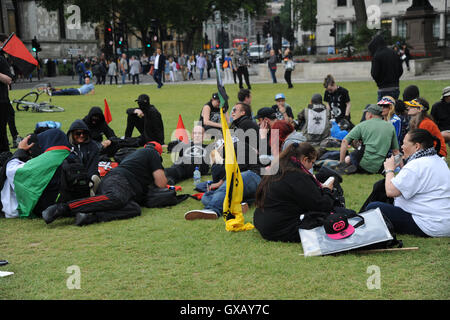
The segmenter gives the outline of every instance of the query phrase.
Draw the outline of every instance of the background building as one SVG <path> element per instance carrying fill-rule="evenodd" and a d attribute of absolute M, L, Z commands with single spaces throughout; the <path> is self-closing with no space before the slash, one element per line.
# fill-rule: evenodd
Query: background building
<path fill-rule="evenodd" d="M 318 53 L 326 54 L 330 48 L 334 47 L 334 38 L 330 36 L 330 31 L 335 24 L 336 28 L 336 44 L 344 36 L 349 33 L 354 33 L 356 25 L 355 18 L 355 12 L 352 0 L 317 0 L 317 18 L 316 37 Z M 381 11 L 381 28 L 389 30 L 392 36 L 398 36 L 406 39 L 406 25 L 403 18 L 407 8 L 411 6 L 413 0 L 365 0 L 366 8 L 372 5 L 376 5 L 380 7 Z M 430 0 L 431 5 L 435 8 L 436 15 L 433 27 L 433 35 L 439 47 L 445 47 L 444 39 L 447 39 L 447 47 L 448 47 L 450 31 L 450 22 L 448 18 L 450 14 L 449 9 L 445 9 L 446 0 Z M 447 11 L 447 23 L 445 17 Z M 447 5 L 450 6 L 450 0 Z"/>

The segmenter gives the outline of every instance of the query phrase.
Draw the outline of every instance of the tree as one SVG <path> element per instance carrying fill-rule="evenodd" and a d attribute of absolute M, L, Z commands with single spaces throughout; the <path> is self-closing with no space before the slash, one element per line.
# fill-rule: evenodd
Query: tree
<path fill-rule="evenodd" d="M 353 2 L 355 11 L 356 23 L 357 28 L 361 28 L 365 26 L 366 26 L 367 20 L 367 14 L 366 9 L 365 0 L 354 0 Z"/>

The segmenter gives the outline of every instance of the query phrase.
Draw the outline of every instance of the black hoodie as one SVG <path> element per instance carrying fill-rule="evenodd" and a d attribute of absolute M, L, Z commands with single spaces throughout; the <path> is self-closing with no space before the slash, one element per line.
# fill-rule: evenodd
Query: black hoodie
<path fill-rule="evenodd" d="M 376 35 L 368 45 L 368 48 L 372 57 L 371 74 L 379 89 L 388 88 L 399 88 L 399 80 L 403 72 L 402 63 L 399 56 L 392 49 L 388 48 L 382 35 Z"/>
<path fill-rule="evenodd" d="M 88 115 L 83 118 L 83 120 L 89 129 L 90 133 L 92 139 L 98 142 L 103 142 L 103 135 L 105 135 L 107 139 L 109 139 L 116 136 L 114 132 L 108 125 L 105 120 L 104 115 L 100 107 L 92 107 L 89 112 Z M 99 121 L 94 124 L 93 125 L 92 118 L 96 114 L 100 119 Z"/>
<path fill-rule="evenodd" d="M 67 136 L 73 148 L 73 150 L 69 156 L 68 155 L 67 161 L 71 162 L 76 161 L 80 161 L 86 169 L 90 179 L 94 175 L 99 175 L 98 170 L 99 155 L 100 149 L 97 143 L 93 141 L 90 136 L 90 131 L 88 127 L 83 120 L 76 119 L 72 124 L 70 128 L 67 133 Z M 88 138 L 84 143 L 78 144 L 75 143 L 71 136 L 71 133 L 76 130 L 83 130 L 88 132 Z"/>
<path fill-rule="evenodd" d="M 138 108 L 131 108 L 127 109 L 126 114 L 130 115 L 134 114 L 135 109 L 140 109 L 144 114 L 144 134 L 141 135 L 139 139 L 141 145 L 151 141 L 155 141 L 162 145 L 164 144 L 164 127 L 161 114 L 153 104 L 140 103 Z"/>

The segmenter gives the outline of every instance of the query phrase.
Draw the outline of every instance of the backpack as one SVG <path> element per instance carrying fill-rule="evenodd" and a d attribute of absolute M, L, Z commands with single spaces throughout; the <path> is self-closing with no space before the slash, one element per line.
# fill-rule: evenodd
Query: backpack
<path fill-rule="evenodd" d="M 312 105 L 305 109 L 304 115 L 305 117 L 305 123 L 302 129 L 303 134 L 307 137 L 308 141 L 321 141 L 330 135 L 331 124 L 329 120 L 330 118 L 329 112 L 324 105 Z"/>
<path fill-rule="evenodd" d="M 62 165 L 61 179 L 60 190 L 60 196 L 59 201 L 64 202 L 77 199 L 88 197 L 90 196 L 90 177 L 88 176 L 87 169 L 78 161 L 71 162 L 66 159 Z"/>
<path fill-rule="evenodd" d="M 176 205 L 181 202 L 192 196 L 187 194 L 177 195 L 175 189 L 163 188 L 152 187 L 150 186 L 146 196 L 144 202 L 145 207 L 150 208 L 159 208 L 163 207 Z"/>
<path fill-rule="evenodd" d="M 122 147 L 124 148 L 120 148 L 114 155 L 114 158 L 117 163 L 119 163 L 125 159 L 129 154 L 133 153 L 138 149 L 134 148 L 128 147 Z"/>

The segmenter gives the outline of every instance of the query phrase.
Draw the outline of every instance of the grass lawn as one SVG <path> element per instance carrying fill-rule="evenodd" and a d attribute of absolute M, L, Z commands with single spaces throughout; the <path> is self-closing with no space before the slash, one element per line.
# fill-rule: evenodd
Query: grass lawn
<path fill-rule="evenodd" d="M 335 256 L 303 258 L 301 244 L 268 242 L 262 239 L 257 230 L 237 233 L 226 232 L 223 219 L 190 221 L 184 220 L 184 213 L 189 210 L 203 207 L 199 201 L 189 199 L 175 207 L 159 209 L 143 209 L 142 216 L 128 220 L 97 224 L 79 228 L 73 224 L 73 219 L 60 219 L 48 226 L 42 220 L 0 219 L 0 259 L 6 259 L 11 263 L 0 270 L 15 272 L 12 276 L 0 279 L 0 299 L 288 299 L 450 299 L 449 267 L 449 238 L 425 239 L 403 235 L 398 236 L 406 247 L 420 247 L 417 251 L 365 254 L 348 253 Z M 73 120 L 84 117 L 92 105 L 103 107 L 103 99 L 107 98 L 112 114 L 111 126 L 119 137 L 124 134 L 126 123 L 125 109 L 135 106 L 134 100 L 142 93 L 146 93 L 162 114 L 165 126 L 166 144 L 170 141 L 171 135 L 177 124 L 178 114 L 182 115 L 186 128 L 191 130 L 200 113 L 202 107 L 216 90 L 216 85 L 166 85 L 159 91 L 155 85 L 97 86 L 95 96 L 53 97 L 54 103 L 65 108 L 65 113 L 39 114 L 28 112 L 16 112 L 16 122 L 21 137 L 33 130 L 36 122 L 46 120 L 61 121 L 63 130 L 67 131 Z M 273 104 L 275 93 L 284 92 L 295 115 L 306 106 L 312 94 L 325 91 L 320 83 L 296 84 L 294 89 L 287 90 L 287 84 L 252 84 L 253 111 Z M 358 211 L 370 192 L 374 182 L 380 179 L 381 175 L 353 175 L 344 177 L 343 186 L 348 207 Z M 348 82 L 340 84 L 349 90 L 352 103 L 352 120 L 358 123 L 366 103 L 376 103 L 376 85 L 372 82 Z M 443 87 L 448 86 L 448 81 L 416 81 L 421 93 L 431 104 L 438 101 Z M 69 290 L 65 283 L 72 274 L 65 272 L 72 265 L 79 266 L 81 274 L 81 290 Z M 372 265 L 379 266 L 381 274 L 381 289 L 368 290 L 367 281 L 371 274 L 366 271 Z M 226 85 L 232 106 L 236 100 L 238 85 Z M 192 179 L 180 184 L 184 193 L 193 193 Z M 10 92 L 11 99 L 21 97 L 27 90 Z M 253 207 L 245 216 L 246 221 L 253 222 Z M 171 166 L 170 157 L 166 152 L 163 165 Z M 402 81 L 401 91 L 413 81 Z"/>

